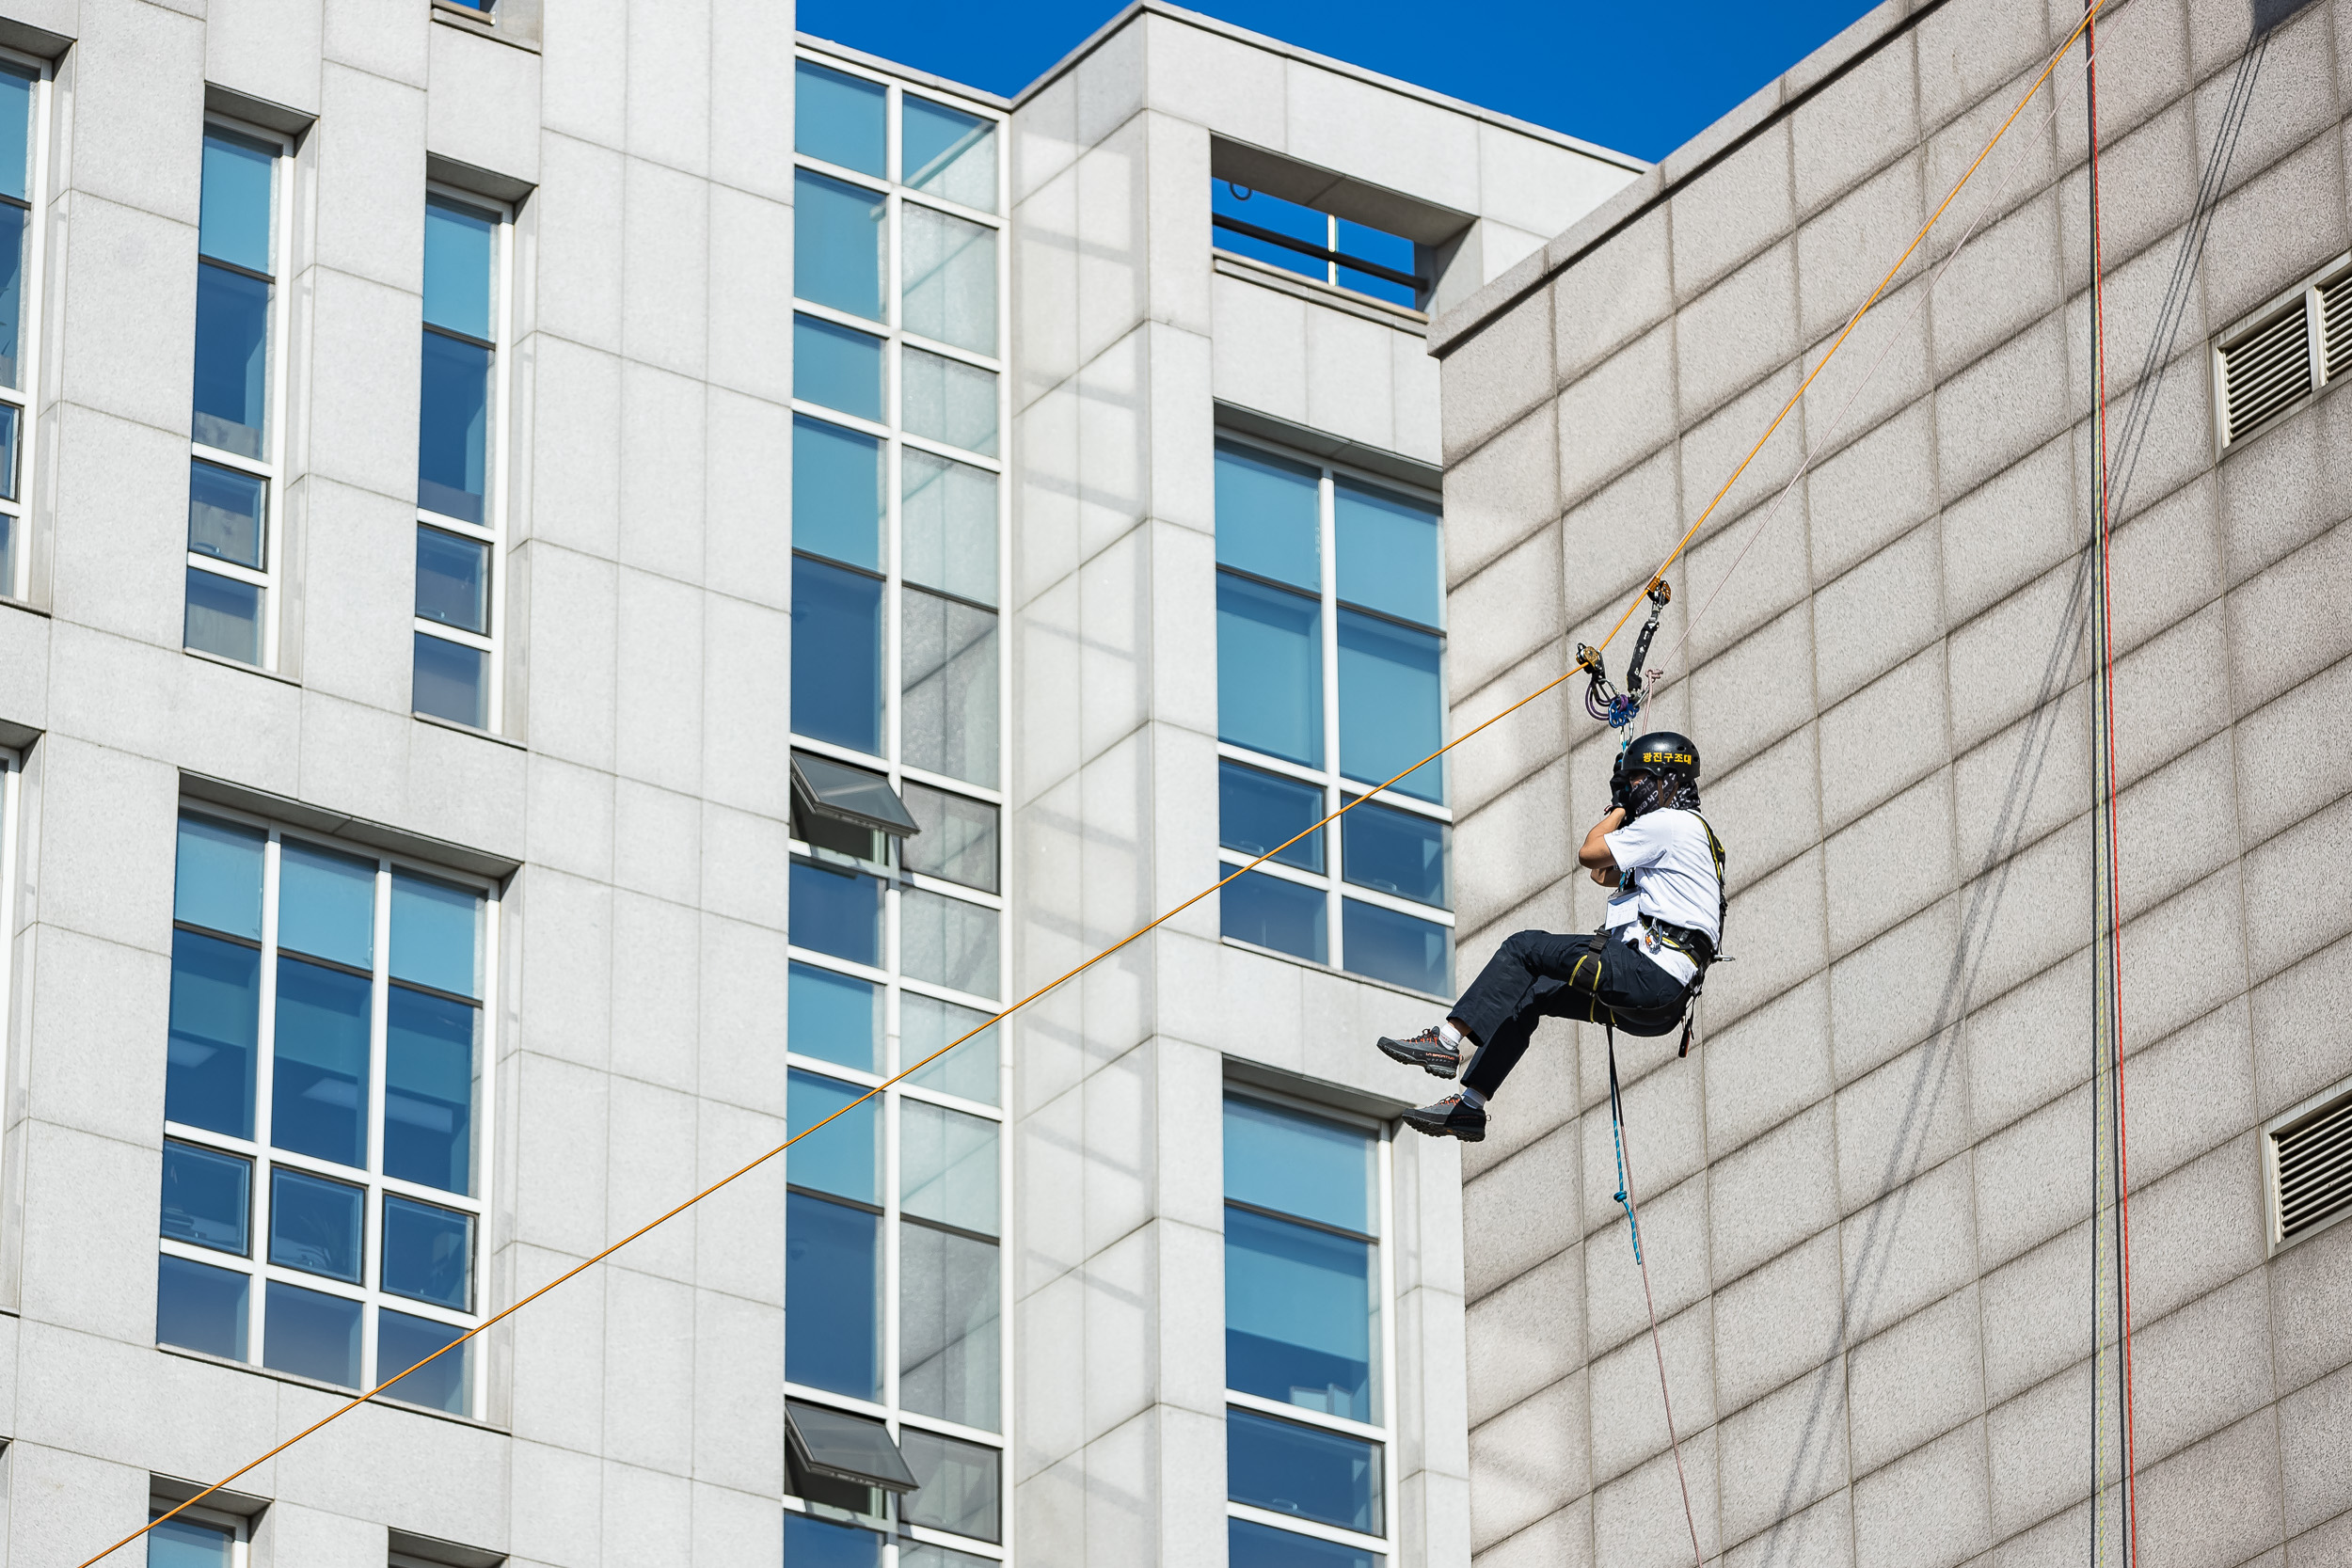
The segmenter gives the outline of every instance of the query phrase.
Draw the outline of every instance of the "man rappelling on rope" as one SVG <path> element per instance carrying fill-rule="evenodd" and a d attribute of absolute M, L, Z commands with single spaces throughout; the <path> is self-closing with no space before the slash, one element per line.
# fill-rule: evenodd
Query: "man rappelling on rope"
<path fill-rule="evenodd" d="M 1663 1036 L 1683 1022 L 1683 1053 L 1692 1039 L 1686 1014 L 1718 952 L 1725 904 L 1723 847 L 1699 813 L 1700 757 L 1695 743 L 1680 734 L 1661 730 L 1636 737 L 1619 751 L 1613 769 L 1610 808 L 1584 838 L 1578 860 L 1597 884 L 1613 889 L 1601 930 L 1574 936 L 1529 929 L 1509 937 L 1441 1022 L 1404 1040 L 1381 1037 L 1377 1046 L 1386 1055 L 1462 1084 L 1460 1092 L 1404 1115 L 1405 1121 L 1425 1134 L 1478 1141 L 1486 1136 L 1486 1102 L 1525 1053 L 1539 1020 L 1549 1017 L 1597 1022 L 1638 1036 Z M 1625 698 L 1610 696 L 1596 651 L 1580 649 L 1580 661 L 1594 673 L 1590 706 L 1597 717 L 1627 726 L 1642 706 L 1641 663 L 1667 596 L 1663 582 L 1652 585 L 1653 611 L 1635 645 Z"/>

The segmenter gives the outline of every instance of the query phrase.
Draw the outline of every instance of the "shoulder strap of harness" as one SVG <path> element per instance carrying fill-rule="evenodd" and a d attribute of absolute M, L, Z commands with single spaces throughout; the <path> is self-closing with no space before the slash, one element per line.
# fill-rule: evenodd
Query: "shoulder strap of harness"
<path fill-rule="evenodd" d="M 1691 813 L 1699 822 L 1707 839 L 1718 879 L 1719 903 L 1718 936 L 1712 957 L 1718 958 L 1727 957 L 1720 952 L 1722 932 L 1727 921 L 1727 900 L 1726 852 L 1706 818 L 1693 809 Z M 1685 999 L 1685 1024 L 1677 1053 L 1677 1057 L 1686 1056 L 1692 1045 L 1695 1020 L 1695 1004 L 1704 988 L 1708 963 L 1702 962 Z"/>

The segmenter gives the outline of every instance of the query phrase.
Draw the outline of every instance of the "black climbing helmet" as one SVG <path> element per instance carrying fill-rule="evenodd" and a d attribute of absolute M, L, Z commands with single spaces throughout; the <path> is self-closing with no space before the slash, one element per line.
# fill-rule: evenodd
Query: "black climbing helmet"
<path fill-rule="evenodd" d="M 1646 734 L 1632 740 L 1624 753 L 1624 766 L 1628 773 L 1644 772 L 1677 778 L 1695 787 L 1699 778 L 1701 767 L 1697 747 L 1689 737 L 1675 732 L 1659 731 Z"/>

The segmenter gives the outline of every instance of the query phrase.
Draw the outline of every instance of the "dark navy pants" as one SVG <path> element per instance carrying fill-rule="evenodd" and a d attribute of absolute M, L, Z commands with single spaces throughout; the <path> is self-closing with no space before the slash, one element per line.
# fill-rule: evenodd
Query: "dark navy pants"
<path fill-rule="evenodd" d="M 1685 985 L 1613 932 L 1604 937 L 1527 930 L 1509 937 L 1461 997 L 1450 1014 L 1479 1046 L 1463 1073 L 1462 1082 L 1484 1096 L 1493 1093 L 1523 1055 L 1538 1022 L 1546 1017 L 1608 1023 L 1631 1036 L 1667 1035 L 1681 1022 L 1688 994 Z"/>

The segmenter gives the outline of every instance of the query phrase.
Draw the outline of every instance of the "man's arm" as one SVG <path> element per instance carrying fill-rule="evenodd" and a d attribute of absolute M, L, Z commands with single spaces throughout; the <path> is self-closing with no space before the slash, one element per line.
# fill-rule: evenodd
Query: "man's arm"
<path fill-rule="evenodd" d="M 1596 884 L 1612 887 L 1617 879 L 1617 865 L 1613 853 L 1605 841 L 1606 835 L 1623 825 L 1626 815 L 1622 807 L 1612 807 L 1588 833 L 1579 852 L 1580 864 L 1587 869 Z"/>

